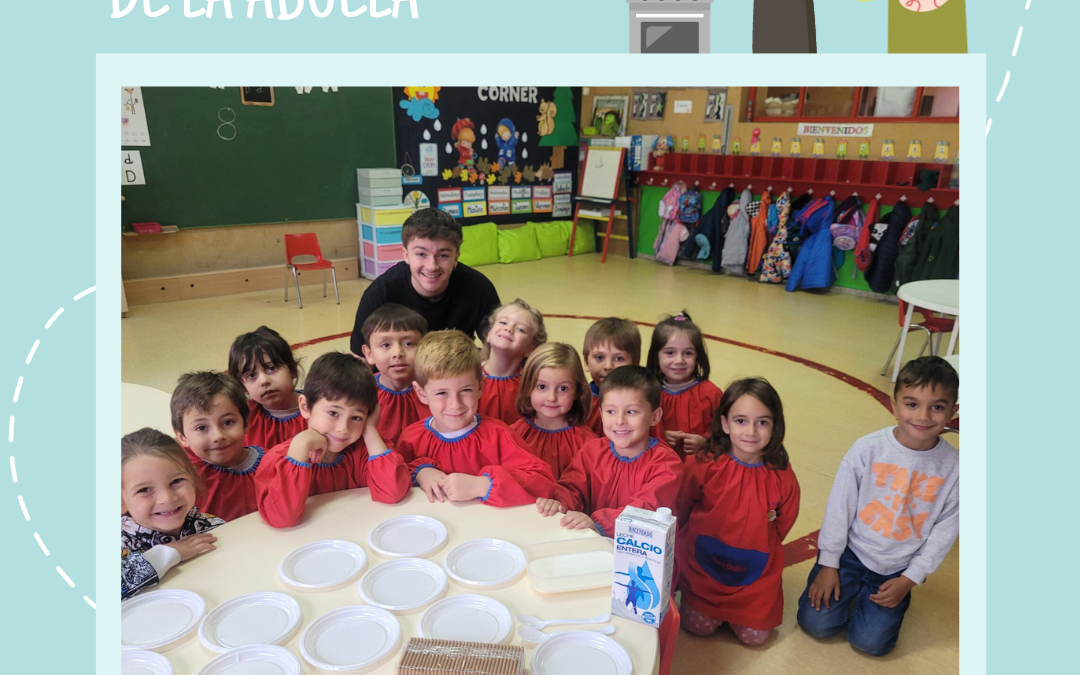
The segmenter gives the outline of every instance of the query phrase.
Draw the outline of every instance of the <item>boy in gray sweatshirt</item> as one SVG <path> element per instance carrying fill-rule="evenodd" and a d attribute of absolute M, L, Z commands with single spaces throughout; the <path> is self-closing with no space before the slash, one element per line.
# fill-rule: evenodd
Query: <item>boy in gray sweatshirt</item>
<path fill-rule="evenodd" d="M 943 358 L 932 356 L 913 360 L 903 367 L 895 385 L 893 406 L 897 424 L 858 439 L 841 462 L 829 499 L 818 539 L 819 557 L 809 576 L 807 588 L 799 601 L 798 622 L 805 632 L 820 638 L 831 636 L 846 628 L 848 641 L 856 649 L 878 657 L 893 650 L 911 597 L 910 590 L 937 569 L 957 538 L 959 527 L 959 453 L 939 435 L 957 412 L 958 374 Z"/>

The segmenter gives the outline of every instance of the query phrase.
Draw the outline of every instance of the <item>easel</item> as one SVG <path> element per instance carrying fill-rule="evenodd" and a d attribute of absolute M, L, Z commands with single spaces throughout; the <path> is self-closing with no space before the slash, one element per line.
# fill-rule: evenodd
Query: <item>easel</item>
<path fill-rule="evenodd" d="M 617 203 L 618 192 L 625 165 L 625 148 L 601 147 L 588 147 L 582 168 L 568 252 L 568 256 L 572 256 L 582 201 L 607 209 L 606 230 L 601 259 L 602 264 L 606 260 Z M 632 238 L 628 238 L 632 255 Z M 627 199 L 627 209 L 629 212 L 629 199 Z"/>

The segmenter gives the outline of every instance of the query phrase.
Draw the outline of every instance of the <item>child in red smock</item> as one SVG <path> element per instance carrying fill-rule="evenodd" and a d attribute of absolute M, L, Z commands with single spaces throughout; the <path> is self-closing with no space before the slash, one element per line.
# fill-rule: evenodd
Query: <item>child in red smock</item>
<path fill-rule="evenodd" d="M 522 375 L 522 386 L 517 399 L 517 408 L 522 418 L 509 427 L 520 436 L 538 457 L 547 462 L 557 480 L 584 443 L 598 437 L 590 428 L 582 426 L 592 401 L 578 354 L 572 346 L 564 343 L 547 343 L 538 347 L 527 360 Z"/>
<path fill-rule="evenodd" d="M 694 454 L 703 447 L 710 433 L 713 416 L 722 395 L 721 390 L 709 381 L 710 366 L 701 331 L 685 311 L 673 317 L 668 317 L 658 323 L 654 329 L 647 359 L 647 368 L 662 384 L 661 407 L 664 411 L 661 421 L 651 432 L 656 437 L 666 440 L 681 458 Z"/>
<path fill-rule="evenodd" d="M 605 434 L 601 418 L 600 405 L 600 388 L 605 378 L 612 370 L 621 366 L 639 364 L 641 353 L 641 339 L 639 330 L 634 323 L 626 319 L 609 317 L 595 321 L 586 332 L 583 349 L 584 365 L 592 380 L 590 387 L 593 399 L 586 422 L 587 426 L 600 436 Z"/>
<path fill-rule="evenodd" d="M 432 416 L 403 430 L 395 451 L 407 461 L 413 479 L 431 501 L 468 501 L 476 499 L 494 506 L 515 506 L 535 502 L 536 498 L 550 496 L 555 482 L 547 464 L 532 454 L 522 439 L 500 420 L 477 414 L 482 387 L 480 358 L 472 340 L 459 330 L 430 332 L 422 341 L 417 351 L 415 370 L 420 398 L 430 409 Z"/>
<path fill-rule="evenodd" d="M 378 402 L 380 410 L 378 429 L 381 436 L 390 448 L 395 447 L 402 430 L 413 423 L 426 418 L 430 415 L 428 408 L 420 400 L 413 385 L 415 353 L 423 334 L 427 332 L 427 321 L 417 312 L 399 304 L 386 303 L 370 314 L 361 327 L 364 343 L 362 347 L 363 356 L 368 364 L 379 370 L 375 377 L 378 388 Z"/>
<path fill-rule="evenodd" d="M 323 493 L 369 486 L 372 500 L 384 503 L 397 503 L 410 489 L 409 474 L 401 456 L 387 449 L 377 430 L 379 413 L 374 379 L 368 367 L 349 354 L 330 352 L 316 359 L 306 380 L 304 392 L 299 401 L 301 413 L 308 422 L 308 429 L 270 450 L 256 473 L 259 509 L 264 520 L 273 527 L 288 527 L 298 524 L 303 515 L 308 497 Z"/>
<path fill-rule="evenodd" d="M 710 635 L 726 620 L 741 643 L 760 646 L 782 621 L 783 605 L 782 573 L 784 564 L 782 543 L 798 516 L 800 489 L 783 444 L 785 428 L 781 400 L 769 382 L 757 378 L 735 381 L 727 387 L 714 418 L 710 443 L 685 460 L 686 475 L 679 496 L 677 554 L 682 594 L 682 627 L 697 635 Z"/>
<path fill-rule="evenodd" d="M 245 443 L 267 449 L 271 448 L 291 438 L 306 428 L 306 420 L 299 412 L 298 393 L 295 389 L 300 375 L 299 366 L 287 342 L 275 331 L 262 325 L 255 331 L 238 336 L 230 348 L 228 370 L 230 375 L 243 385 L 249 397 Z"/>
<path fill-rule="evenodd" d="M 196 372 L 181 376 L 171 398 L 170 408 L 174 434 L 206 488 L 206 497 L 203 503 L 204 510 L 229 522 L 257 510 L 255 474 L 265 452 L 261 447 L 245 445 L 246 422 L 249 412 L 245 393 L 240 384 L 227 374 L 218 372 Z"/>
<path fill-rule="evenodd" d="M 661 413 L 659 406 L 660 384 L 641 366 L 625 366 L 613 370 L 604 380 L 601 396 L 605 436 L 586 443 L 559 479 L 554 498 L 537 500 L 538 511 L 545 516 L 563 513 L 560 525 L 569 529 L 596 528 L 602 535 L 613 536 L 615 520 L 627 505 L 654 511 L 661 507 L 673 508 L 682 479 L 682 462 L 666 443 L 649 436 L 649 428 L 659 421 Z"/>
<path fill-rule="evenodd" d="M 491 313 L 479 331 L 484 347 L 481 355 L 484 381 L 479 407 L 480 414 L 501 420 L 509 425 L 521 419 L 517 407 L 518 394 L 521 384 L 521 373 L 524 362 L 534 349 L 545 342 L 547 337 L 542 314 L 520 299 L 515 300 L 498 308 Z"/>

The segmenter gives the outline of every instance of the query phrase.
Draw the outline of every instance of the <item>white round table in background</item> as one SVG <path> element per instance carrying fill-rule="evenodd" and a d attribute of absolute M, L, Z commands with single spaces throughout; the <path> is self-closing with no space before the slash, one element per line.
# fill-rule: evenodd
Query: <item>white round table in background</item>
<path fill-rule="evenodd" d="M 524 549 L 535 543 L 601 536 L 592 530 L 569 531 L 559 527 L 559 516 L 544 518 L 537 513 L 534 505 L 500 509 L 476 501 L 465 503 L 429 503 L 421 490 L 413 488 L 399 504 L 389 505 L 372 502 L 367 488 L 318 495 L 309 500 L 303 521 L 298 527 L 276 530 L 265 524 L 256 512 L 213 530 L 218 538 L 216 550 L 173 568 L 157 588 L 187 589 L 204 597 L 208 611 L 233 597 L 257 591 L 275 591 L 288 594 L 299 602 L 303 615 L 299 629 L 283 646 L 300 657 L 299 637 L 304 628 L 334 608 L 363 604 L 355 580 L 342 588 L 324 592 L 305 592 L 288 585 L 278 577 L 278 564 L 287 554 L 310 542 L 329 539 L 347 540 L 361 546 L 367 554 L 365 573 L 386 560 L 367 546 L 368 532 L 385 520 L 404 515 L 422 515 L 436 518 L 448 528 L 447 542 L 427 559 L 441 566 L 447 553 L 456 546 L 472 539 L 491 538 L 506 540 Z M 503 603 L 512 615 L 529 614 L 543 619 L 568 617 L 582 618 L 610 612 L 611 587 L 567 593 L 543 594 L 533 590 L 525 571 L 514 583 L 487 590 L 449 580 L 447 595 L 483 594 Z M 659 672 L 658 629 L 617 617 L 611 617 L 616 633 L 611 636 L 629 651 L 635 675 L 649 675 Z M 193 675 L 214 657 L 196 638 L 187 640 L 163 652 L 175 666 L 177 675 Z M 418 623 L 424 607 L 411 613 L 395 614 L 402 625 L 402 642 L 386 660 L 364 674 L 389 675 L 395 673 L 402 646 L 418 633 Z M 522 645 L 515 623 L 509 642 Z M 526 673 L 533 648 L 526 646 Z M 303 672 L 316 672 L 306 661 Z M 545 632 L 576 628 L 570 625 Z"/>
<path fill-rule="evenodd" d="M 152 427 L 170 436 L 173 434 L 170 411 L 171 394 L 147 386 L 121 382 L 121 434 L 125 435 L 144 427 Z"/>
<path fill-rule="evenodd" d="M 892 377 L 892 382 L 896 381 L 901 367 L 908 329 L 912 322 L 912 318 L 915 307 L 956 317 L 945 355 L 952 355 L 959 332 L 959 280 L 951 280 L 941 279 L 910 282 L 901 286 L 897 292 L 897 297 L 908 304 L 905 317 L 905 324 L 902 330 Z"/>

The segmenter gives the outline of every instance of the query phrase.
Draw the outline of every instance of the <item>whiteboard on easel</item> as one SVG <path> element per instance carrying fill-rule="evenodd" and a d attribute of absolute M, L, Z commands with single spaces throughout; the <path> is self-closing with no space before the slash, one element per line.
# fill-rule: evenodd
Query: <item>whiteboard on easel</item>
<path fill-rule="evenodd" d="M 589 147 L 586 151 L 585 161 L 582 170 L 580 196 L 600 199 L 609 201 L 615 199 L 619 179 L 622 171 L 624 158 L 624 148 Z"/>

